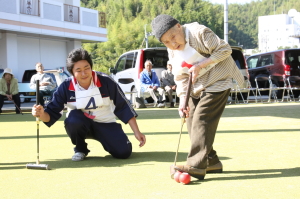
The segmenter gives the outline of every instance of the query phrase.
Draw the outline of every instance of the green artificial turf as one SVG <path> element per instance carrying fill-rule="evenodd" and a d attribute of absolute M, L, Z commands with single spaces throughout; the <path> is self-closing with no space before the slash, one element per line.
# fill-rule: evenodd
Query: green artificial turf
<path fill-rule="evenodd" d="M 160 198 L 165 199 L 172 198 L 218 198 L 300 198 L 300 103 L 274 103 L 265 104 L 227 105 L 220 122 L 214 145 L 224 166 L 224 174 L 207 174 L 204 181 L 197 181 L 194 177 L 189 185 L 182 185 L 170 179 L 169 168 L 173 163 L 177 146 L 180 128 L 180 120 L 177 109 L 167 109 L 150 108 L 137 110 L 139 115 L 138 122 L 140 129 L 147 137 L 147 142 L 145 146 L 140 148 L 129 126 L 122 124 L 125 131 L 133 145 L 133 152 L 131 158 L 124 160 L 114 159 L 106 152 L 99 143 L 93 140 L 87 140 L 88 146 L 91 151 L 85 161 L 79 162 L 72 162 L 73 146 L 65 132 L 63 122 L 63 118 L 50 128 L 40 122 L 40 160 L 42 164 L 49 164 L 52 170 L 27 170 L 24 165 L 36 162 L 36 131 L 37 125 L 35 120 L 28 111 L 23 115 L 17 115 L 13 113 L 5 113 L 0 115 L 0 179 L 1 198 L 107 198 L 112 199 L 117 198 L 134 198 L 145 199 Z M 189 147 L 189 138 L 184 124 L 177 164 L 184 164 Z"/>

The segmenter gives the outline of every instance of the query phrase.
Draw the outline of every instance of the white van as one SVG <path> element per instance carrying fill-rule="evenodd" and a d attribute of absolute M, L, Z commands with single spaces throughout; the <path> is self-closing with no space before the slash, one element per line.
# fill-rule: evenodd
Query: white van
<path fill-rule="evenodd" d="M 110 72 L 112 77 L 119 85 L 127 97 L 131 102 L 134 98 L 136 92 L 139 97 L 144 97 L 144 99 L 150 96 L 148 93 L 144 93 L 143 91 L 139 90 L 140 86 L 140 74 L 144 68 L 144 64 L 147 59 L 151 60 L 153 65 L 152 69 L 154 69 L 159 79 L 161 78 L 161 72 L 166 69 L 168 58 L 168 53 L 166 47 L 158 47 L 154 48 L 147 48 L 135 50 L 130 51 L 125 53 L 120 56 L 114 68 L 110 68 Z"/>
<path fill-rule="evenodd" d="M 148 59 L 152 61 L 153 68 L 160 80 L 161 76 L 161 72 L 166 69 L 168 59 L 168 53 L 166 47 L 158 47 L 154 48 L 147 48 L 135 50 L 130 51 L 125 53 L 120 56 L 116 64 L 113 68 L 110 68 L 110 72 L 112 77 L 119 85 L 125 94 L 128 99 L 133 102 L 136 92 L 139 97 L 144 97 L 144 99 L 151 96 L 147 93 L 139 90 L 140 86 L 140 74 L 143 70 L 145 61 Z M 245 77 L 249 78 L 248 70 L 244 56 L 241 47 L 232 47 L 232 56 L 241 72 Z M 247 93 L 243 93 L 243 99 L 248 98 Z M 176 94 L 174 91 L 174 95 Z"/>

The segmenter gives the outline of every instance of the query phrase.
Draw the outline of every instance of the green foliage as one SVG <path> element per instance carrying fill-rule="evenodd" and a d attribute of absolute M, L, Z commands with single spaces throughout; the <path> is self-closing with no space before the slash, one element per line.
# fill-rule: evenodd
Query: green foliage
<path fill-rule="evenodd" d="M 81 0 L 81 6 L 97 10 L 106 13 L 108 37 L 108 41 L 101 43 L 90 43 L 83 44 L 83 47 L 91 53 L 94 63 L 94 69 L 107 73 L 109 73 L 109 68 L 114 66 L 119 56 L 126 51 L 145 47 L 145 32 L 144 28 L 146 28 L 147 32 L 151 32 L 151 20 L 160 14 L 168 14 L 179 20 L 181 24 L 196 22 L 207 26 L 215 32 L 220 38 L 224 38 L 224 8 L 223 4 L 213 4 L 207 0 Z M 250 3 L 244 4 L 228 4 L 229 44 L 234 46 L 241 45 L 246 49 L 257 48 L 258 40 L 258 16 L 278 14 L 287 14 L 288 11 L 293 8 L 300 11 L 300 0 L 254 0 Z M 152 36 L 149 36 L 148 41 L 149 47 L 164 46 Z"/>

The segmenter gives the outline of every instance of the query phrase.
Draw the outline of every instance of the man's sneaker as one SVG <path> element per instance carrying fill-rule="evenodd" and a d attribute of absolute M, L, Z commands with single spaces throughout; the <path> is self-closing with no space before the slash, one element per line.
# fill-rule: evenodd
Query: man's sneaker
<path fill-rule="evenodd" d="M 83 159 L 87 156 L 83 153 L 81 152 L 75 152 L 75 153 L 72 157 L 72 161 L 80 161 L 85 160 Z"/>
<path fill-rule="evenodd" d="M 174 107 L 174 102 L 171 102 L 169 108 L 174 108 L 175 106 Z"/>
<path fill-rule="evenodd" d="M 165 103 L 159 103 L 157 107 L 160 108 L 164 108 L 165 107 Z"/>
<path fill-rule="evenodd" d="M 206 173 L 222 173 L 223 171 L 223 166 L 221 162 L 216 163 L 218 164 L 213 165 L 209 165 L 206 170 Z"/>
<path fill-rule="evenodd" d="M 206 174 L 206 169 L 200 169 L 193 167 L 192 167 L 188 165 L 176 165 L 174 168 L 174 169 L 179 171 L 188 173 L 189 174 L 193 177 L 200 179 L 198 180 L 203 180 Z"/>

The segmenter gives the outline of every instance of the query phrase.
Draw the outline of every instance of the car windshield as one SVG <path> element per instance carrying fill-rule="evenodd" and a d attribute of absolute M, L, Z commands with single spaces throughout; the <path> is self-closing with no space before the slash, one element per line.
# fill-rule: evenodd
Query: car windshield
<path fill-rule="evenodd" d="M 55 82 L 58 87 L 63 81 L 69 77 L 67 74 L 68 73 L 57 73 L 59 74 L 55 76 L 53 73 L 44 73 L 50 75 Z"/>
<path fill-rule="evenodd" d="M 144 63 L 147 60 L 151 60 L 152 64 L 153 64 L 153 68 L 166 68 L 167 63 L 168 59 L 169 61 L 168 54 L 167 50 L 148 50 L 150 51 L 145 51 L 144 59 Z"/>

